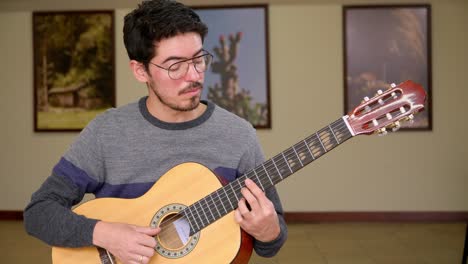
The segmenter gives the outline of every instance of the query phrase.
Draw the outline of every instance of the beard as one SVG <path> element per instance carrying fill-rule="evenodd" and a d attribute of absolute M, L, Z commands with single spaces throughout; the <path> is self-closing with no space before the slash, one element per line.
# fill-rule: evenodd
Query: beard
<path fill-rule="evenodd" d="M 184 104 L 178 104 L 174 103 L 167 99 L 167 97 L 159 93 L 157 89 L 154 86 L 154 82 L 149 82 L 148 86 L 161 103 L 166 106 L 173 110 L 178 111 L 186 112 L 191 111 L 197 108 L 200 103 L 201 93 L 190 98 L 188 103 Z M 203 84 L 200 82 L 192 82 L 178 93 L 180 95 L 194 89 L 203 89 Z"/>

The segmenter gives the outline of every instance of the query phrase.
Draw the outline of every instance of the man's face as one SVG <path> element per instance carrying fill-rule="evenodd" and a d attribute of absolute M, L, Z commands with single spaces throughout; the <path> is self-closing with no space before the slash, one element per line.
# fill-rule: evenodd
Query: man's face
<path fill-rule="evenodd" d="M 147 82 L 150 90 L 150 96 L 163 106 L 176 111 L 189 111 L 194 109 L 199 105 L 204 79 L 204 73 L 198 73 L 189 59 L 190 64 L 186 75 L 176 80 L 171 79 L 168 74 L 168 71 L 151 64 L 151 62 L 167 69 L 172 65 L 177 62 L 188 59 L 203 54 L 201 37 L 196 33 L 184 33 L 171 38 L 161 40 L 155 48 L 157 54 L 148 65 L 148 70 L 149 74 Z"/>

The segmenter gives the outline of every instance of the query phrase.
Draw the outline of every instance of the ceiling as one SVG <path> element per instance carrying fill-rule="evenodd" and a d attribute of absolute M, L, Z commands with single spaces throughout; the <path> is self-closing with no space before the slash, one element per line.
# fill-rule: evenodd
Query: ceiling
<path fill-rule="evenodd" d="M 53 0 L 0 0 L 0 12 L 19 11 L 69 10 L 74 10 L 107 9 L 130 8 L 134 8 L 141 1 L 131 0 Z M 438 2 L 461 2 L 466 0 L 432 0 L 428 1 L 412 0 L 260 0 L 256 1 L 248 0 L 180 0 L 185 4 L 193 6 L 210 5 L 230 5 L 253 4 L 289 5 L 300 4 L 312 4 L 316 5 L 335 4 L 388 4 L 409 3 L 413 4 L 417 3 Z"/>

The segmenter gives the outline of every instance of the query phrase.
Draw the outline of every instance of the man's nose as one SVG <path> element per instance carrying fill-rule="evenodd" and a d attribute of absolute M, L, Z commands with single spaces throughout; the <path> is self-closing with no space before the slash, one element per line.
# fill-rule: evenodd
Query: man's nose
<path fill-rule="evenodd" d="M 189 66 L 188 71 L 185 77 L 186 77 L 186 80 L 191 81 L 197 81 L 201 79 L 202 75 L 202 73 L 199 73 L 196 69 L 194 64 L 190 63 Z"/>

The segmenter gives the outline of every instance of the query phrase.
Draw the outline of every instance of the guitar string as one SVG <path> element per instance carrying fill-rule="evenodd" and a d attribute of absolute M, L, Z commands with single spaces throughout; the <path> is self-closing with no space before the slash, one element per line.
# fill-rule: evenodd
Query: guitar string
<path fill-rule="evenodd" d="M 262 165 L 265 170 L 265 174 L 260 177 L 268 177 L 273 184 L 273 181 L 268 174 L 268 170 L 273 169 L 271 165 L 268 169 L 265 166 L 266 163 L 270 161 L 276 169 L 282 181 L 281 170 L 279 169 L 285 169 L 286 167 L 290 170 L 291 174 L 287 175 L 288 176 L 296 172 L 291 170 L 292 169 L 288 161 L 292 155 L 292 160 L 297 159 L 301 164 L 301 168 L 305 166 L 302 162 L 299 154 L 307 153 L 303 146 L 307 147 L 307 150 L 311 156 L 312 160 L 305 165 L 314 161 L 348 139 L 352 137 L 346 122 L 340 123 L 338 127 L 332 128 L 332 125 L 342 120 L 342 117 L 328 126 L 333 136 L 335 143 L 331 143 L 331 135 L 327 134 L 327 141 L 325 142 L 320 138 L 320 134 L 325 131 L 326 131 L 327 127 L 323 128 L 315 133 L 270 159 L 262 163 Z M 253 172 L 258 180 L 260 180 L 256 183 L 262 185 L 262 181 L 256 172 L 258 168 L 258 166 L 227 185 L 231 185 L 232 192 L 225 186 L 219 189 L 227 189 L 231 194 L 226 194 L 226 198 L 232 200 L 231 196 L 233 192 L 237 199 L 237 194 L 243 188 L 242 183 L 246 178 L 250 178 L 255 181 L 252 177 L 247 176 Z M 309 148 L 309 145 L 315 146 L 319 142 L 322 146 L 323 150 L 319 151 L 320 156 L 315 156 L 312 149 Z M 161 232 L 159 233 L 164 233 L 166 229 L 165 228 L 174 218 L 180 215 L 180 211 L 179 213 L 173 216 L 169 217 L 161 226 Z M 284 160 L 283 164 L 286 164 L 286 166 L 282 165 L 282 167 L 277 168 L 277 162 L 274 161 L 279 155 L 283 155 Z M 201 201 L 212 195 L 219 190 L 217 190 L 212 193 L 206 196 L 193 204 L 200 203 L 200 207 L 204 211 L 206 210 L 205 206 L 201 206 Z M 194 205 L 194 208 L 200 220 L 202 220 L 202 228 L 204 228 L 204 224 L 200 214 Z M 235 181 L 241 187 L 234 190 L 231 184 L 234 184 Z M 343 142 L 339 142 L 340 135 L 347 138 Z M 205 203 L 208 208 L 213 207 L 210 201 Z M 225 201 L 222 201 L 218 194 L 218 199 L 224 207 Z M 217 208 L 219 207 L 219 203 L 214 201 L 214 206 Z M 285 157 L 285 152 L 290 152 L 291 148 L 295 152 L 294 155 L 291 153 L 286 153 Z M 299 144 L 299 151 L 298 153 L 295 147 Z M 207 225 L 211 222 L 205 214 L 205 216 L 208 222 Z M 338 139 L 333 131 L 334 129 L 338 134 Z M 194 221 L 198 222 L 194 217 Z M 186 220 L 190 222 L 190 218 Z M 187 210 L 185 209 L 181 211 L 181 212 Z M 315 136 L 317 139 L 312 138 Z M 190 226 L 193 225 L 189 222 Z M 259 172 L 263 173 L 263 170 Z M 211 196 L 212 200 L 213 202 L 214 200 Z M 233 211 L 236 208 L 232 208 Z M 188 218 L 188 215 L 184 217 Z M 218 219 L 213 219 L 214 221 Z M 210 209 L 211 215 L 212 213 Z M 192 205 L 188 206 L 191 207 Z"/>
<path fill-rule="evenodd" d="M 265 189 L 262 184 L 262 180 L 261 177 L 265 178 L 266 175 L 274 187 L 273 179 L 269 176 L 268 171 L 275 167 L 281 179 L 280 181 L 284 179 L 281 175 L 281 170 L 286 169 L 286 166 L 290 170 L 291 174 L 285 176 L 286 177 L 294 173 L 299 169 L 292 171 L 291 165 L 288 161 L 292 160 L 294 165 L 294 159 L 298 160 L 302 168 L 309 163 L 314 161 L 348 139 L 352 136 L 347 125 L 344 121 L 340 123 L 337 127 L 332 127 L 333 125 L 342 120 L 342 118 L 340 118 L 327 127 L 325 127 L 320 130 L 277 155 L 270 159 L 262 163 L 264 170 L 259 171 L 264 175 L 258 175 L 257 172 L 259 166 L 247 172 L 237 179 L 229 183 L 228 185 L 231 185 L 232 193 L 229 188 L 223 188 L 227 186 L 227 185 L 221 188 L 227 190 L 226 194 L 227 199 L 232 199 L 231 195 L 233 194 L 238 199 L 237 193 L 240 194 L 240 190 L 243 188 L 242 183 L 247 178 L 251 178 L 255 183 L 255 179 L 252 177 L 247 177 L 253 172 L 258 180 L 257 184 L 259 184 Z M 205 226 L 202 219 L 200 214 L 195 206 L 199 202 L 200 207 L 203 211 L 207 221 L 207 225 L 209 225 L 211 221 L 208 218 L 206 213 L 206 207 L 209 209 L 213 217 L 214 217 L 213 213 L 210 208 L 214 206 L 209 201 L 207 202 L 205 201 L 206 206 L 201 205 L 201 201 L 212 195 L 218 191 L 218 189 L 193 204 L 195 210 L 198 215 L 199 219 L 202 220 L 202 229 Z M 164 233 L 166 229 L 164 228 L 176 217 L 180 215 L 180 212 L 170 217 L 161 225 L 161 232 L 159 233 Z M 305 153 L 311 156 L 312 160 L 303 165 L 300 155 Z M 315 156 L 312 149 L 308 145 L 315 147 L 317 143 L 321 143 L 322 148 L 319 147 L 320 151 L 318 156 Z M 279 155 L 282 155 L 284 160 L 283 165 L 278 166 L 277 162 L 275 162 L 275 158 L 279 157 Z M 215 200 L 211 197 L 215 207 L 218 208 L 220 203 L 213 201 Z M 326 134 L 325 140 L 320 138 L 320 136 L 324 131 Z M 225 203 L 218 195 L 218 200 L 220 200 L 221 204 Z M 234 188 L 233 186 L 236 181 L 239 186 Z M 340 135 L 342 139 L 345 138 L 343 142 L 339 142 Z M 325 132 L 328 127 L 331 132 Z M 291 152 L 292 149 L 295 154 L 284 152 Z M 198 226 L 198 222 L 194 217 L 193 221 L 197 221 Z M 270 165 L 266 164 L 270 161 Z M 190 222 L 190 218 L 186 220 Z M 334 133 L 337 132 L 338 136 L 339 137 Z M 296 149 L 297 144 L 299 148 Z M 231 192 L 229 195 L 227 192 Z M 236 208 L 232 208 L 233 211 Z M 335 132 L 332 130 L 337 130 Z M 218 219 L 213 219 L 214 221 Z M 188 218 L 188 215 L 185 217 Z M 112 258 L 111 261 L 113 263 Z M 191 207 L 192 205 L 188 206 Z"/>
<path fill-rule="evenodd" d="M 264 170 L 261 170 L 257 175 L 261 173 L 260 177 L 263 178 L 256 184 L 262 185 L 262 180 L 269 179 L 272 184 L 272 181 L 279 182 L 269 176 L 268 171 L 278 171 L 277 175 L 282 179 L 281 175 L 282 175 L 281 171 L 284 170 L 291 171 L 290 163 L 287 161 L 296 159 L 300 162 L 301 159 L 299 155 L 305 153 L 309 155 L 312 160 L 306 164 L 306 165 L 319 157 L 320 156 L 315 157 L 307 145 L 313 144 L 314 145 L 318 145 L 319 139 L 314 139 L 315 134 L 296 144 L 292 147 L 286 150 L 263 163 Z M 326 140 L 322 139 L 322 143 L 325 149 L 321 148 L 320 152 L 322 155 L 329 151 L 341 143 L 336 140 L 340 140 L 334 135 L 330 135 L 333 131 L 329 131 Z M 228 198 L 235 195 L 237 199 L 237 195 L 244 186 L 236 187 L 231 186 L 231 188 L 226 188 L 228 193 Z M 259 170 L 257 168 L 248 172 L 242 176 L 229 184 L 234 185 L 241 185 L 238 180 L 246 180 L 243 178 L 254 178 L 252 177 L 247 177 L 255 170 Z M 338 137 L 343 136 L 344 131 L 342 125 L 338 126 L 333 129 L 337 131 Z M 206 206 L 199 206 L 204 210 L 209 209 L 213 204 L 211 201 L 205 202 Z M 283 161 L 279 162 L 274 161 L 280 157 L 278 156 L 286 154 Z M 323 130 L 318 131 L 316 136 L 319 137 L 319 134 L 324 132 L 328 128 L 321 129 Z M 219 204 L 215 202 L 214 206 L 219 206 Z M 301 168 L 305 166 L 305 165 L 301 164 Z M 208 197 L 208 196 L 199 201 L 199 202 Z M 292 151 L 296 149 L 296 153 Z M 203 219 L 199 218 L 203 221 Z"/>
<path fill-rule="evenodd" d="M 228 185 L 222 187 L 226 193 L 226 197 L 229 201 L 234 199 L 233 194 L 237 199 L 239 191 L 244 187 L 242 183 L 247 178 L 251 179 L 265 189 L 263 186 L 263 180 L 266 178 L 270 180 L 273 186 L 273 180 L 268 173 L 274 166 L 278 172 L 278 177 L 279 175 L 282 181 L 281 170 L 288 168 L 292 172 L 288 176 L 294 173 L 299 169 L 292 171 L 290 164 L 288 161 L 297 159 L 301 164 L 301 168 L 325 154 L 345 141 L 339 142 L 339 137 L 343 138 L 347 136 L 346 140 L 352 136 L 346 123 L 340 118 L 328 126 L 323 128 L 301 141 L 270 159 L 262 163 L 264 169 L 257 173 L 258 167 L 249 171 L 240 177 L 228 184 L 232 188 L 224 188 Z M 220 190 L 216 190 L 193 204 L 193 208 L 201 221 L 201 227 L 200 230 L 222 216 L 217 208 L 218 213 L 220 216 L 212 221 L 208 218 L 206 213 L 208 209 L 214 218 L 213 213 L 210 208 L 214 207 L 222 209 L 218 206 L 222 204 L 225 211 L 227 211 L 224 207 L 225 201 L 221 200 L 218 193 L 218 200 L 222 203 L 214 202 L 213 196 L 211 200 L 215 203 L 206 200 L 206 198 Z M 304 165 L 299 154 L 303 154 L 307 153 L 311 156 L 312 160 L 308 162 Z M 315 146 L 318 145 L 319 151 L 318 156 L 314 155 L 313 150 L 309 148 L 309 145 Z M 198 203 L 207 221 L 206 226 L 202 218 L 202 215 L 195 206 Z M 278 155 L 283 155 L 284 160 L 279 168 L 278 163 L 274 160 L 280 156 Z M 252 177 L 248 177 L 252 172 L 256 175 L 253 175 L 260 181 L 258 182 Z M 319 136 L 325 131 L 326 136 L 325 140 Z M 192 220 L 195 221 L 197 225 L 200 224 L 194 215 Z M 239 187 L 233 187 L 234 183 L 238 183 Z M 340 121 L 343 121 L 337 127 L 336 123 Z M 291 152 L 292 149 L 294 153 L 284 153 L 286 152 Z M 201 203 L 205 199 L 205 205 Z M 316 143 L 319 143 L 323 146 L 321 147 Z M 173 216 L 167 219 L 172 220 Z M 330 132 L 326 132 L 328 128 Z M 270 161 L 270 165 L 266 164 Z M 190 218 L 187 214 L 186 218 Z M 237 208 L 236 206 L 231 211 Z M 296 149 L 297 145 L 299 149 Z M 224 214 L 224 215 L 230 212 L 230 211 Z M 335 125 L 335 127 L 331 126 Z M 189 223 L 190 219 L 188 219 Z M 161 227 L 167 226 L 165 225 Z"/>
<path fill-rule="evenodd" d="M 275 164 L 277 165 L 273 159 L 277 157 L 285 152 L 289 151 L 294 148 L 299 144 L 298 153 L 302 153 L 306 150 L 307 146 L 304 147 L 304 143 L 302 142 L 307 142 L 309 139 L 309 145 L 313 140 L 313 146 L 320 142 L 319 135 L 327 130 L 327 129 L 333 134 L 333 129 L 339 135 L 350 132 L 345 122 L 343 122 L 336 126 L 337 121 L 338 122 L 343 120 L 340 118 L 327 127 L 325 127 L 301 141 L 297 143 L 293 146 L 272 158 L 264 162 L 265 165 L 268 161 L 272 161 L 273 165 L 269 165 L 265 166 L 266 170 L 270 170 L 274 168 Z M 327 137 L 328 140 L 323 142 L 322 143 L 326 149 L 323 149 L 322 154 L 324 154 L 341 143 L 336 140 L 334 135 L 329 135 Z M 205 199 L 214 193 L 214 192 L 209 195 L 201 199 L 197 202 L 192 205 L 199 203 L 199 207 L 204 211 L 205 218 L 207 221 L 207 226 L 211 222 L 206 215 L 207 207 L 210 211 L 213 205 L 219 208 L 220 203 L 216 202 L 213 203 L 209 202 L 205 202 L 206 206 L 201 204 L 200 200 L 201 201 Z M 242 186 L 233 188 L 231 185 L 232 188 L 226 188 L 227 190 L 226 198 L 231 199 L 232 195 L 238 196 L 233 192 L 240 192 Z M 173 218 L 177 217 L 178 214 L 174 215 L 174 216 L 167 218 L 165 222 L 160 226 L 162 233 L 166 226 L 170 225 Z M 195 206 L 193 207 L 201 221 L 202 228 L 206 226 L 204 222 L 198 209 L 197 210 Z M 300 158 L 297 154 L 287 153 L 286 156 L 288 158 L 294 158 L 299 160 Z M 251 174 L 255 169 L 251 170 L 234 181 L 247 178 L 248 174 Z M 289 163 L 286 161 L 283 163 L 287 164 L 281 167 L 277 167 L 278 171 L 289 167 Z M 262 178 L 269 177 L 268 173 L 265 171 L 265 174 L 261 175 Z M 195 218 L 193 220 L 200 224 Z M 308 154 L 312 156 L 314 154 L 310 153 Z M 316 159 L 312 157 L 312 161 Z M 224 201 L 217 199 L 224 203 Z M 308 148 L 307 151 L 311 151 Z M 233 184 L 234 180 L 233 182 L 228 184 Z M 236 208 L 232 208 L 233 211 Z M 186 218 L 190 218 L 187 215 Z M 335 140 L 330 140 L 332 138 Z M 330 143 L 333 141 L 335 143 Z M 223 188 L 227 186 L 226 184 Z M 215 216 L 212 214 L 213 218 Z M 214 221 L 218 219 L 213 219 Z M 313 138 L 316 137 L 317 139 Z M 212 211 L 209 212 L 212 213 Z"/>
<path fill-rule="evenodd" d="M 287 165 L 286 166 L 282 165 L 284 166 L 277 167 L 278 163 L 276 163 L 273 159 L 278 158 L 279 154 L 267 161 L 263 163 L 263 165 L 265 164 L 268 166 L 264 166 L 265 170 L 261 170 L 260 173 L 263 173 L 259 176 L 264 180 L 268 178 L 272 183 L 273 178 L 268 175 L 268 171 L 274 170 L 273 168 L 278 169 L 276 170 L 284 169 L 288 167 L 289 167 L 289 163 L 286 161 L 282 163 Z M 241 180 L 245 180 L 245 178 L 253 178 L 248 176 L 249 173 L 250 175 L 253 170 L 248 172 L 234 181 L 229 184 L 231 184 L 231 188 L 226 188 L 228 193 L 226 197 L 232 200 L 234 199 L 233 194 L 237 199 L 237 193 L 241 194 L 240 193 L 240 189 L 244 187 L 238 182 Z M 328 135 L 327 138 L 328 140 L 326 141 L 322 139 L 323 142 L 322 142 L 325 148 L 322 152 L 322 155 L 329 151 L 333 148 L 340 144 L 342 142 L 338 142 L 334 135 Z M 297 147 L 299 144 L 299 148 L 297 149 L 299 153 L 303 153 L 307 147 L 306 145 L 304 149 L 304 143 L 302 142 L 312 139 L 315 141 L 313 144 L 317 144 L 319 139 L 314 139 L 312 138 L 316 135 L 315 134 L 311 136 L 300 142 L 295 144 L 294 146 L 289 149 L 283 152 L 291 151 L 293 147 Z M 202 205 L 201 206 L 201 201 L 206 200 L 206 198 L 210 196 L 210 194 L 197 202 L 202 210 L 207 210 L 208 207 L 209 211 L 211 207 L 213 207 L 213 203 L 209 201 L 205 202 L 206 206 Z M 341 125 L 339 126 L 334 125 L 336 126 L 334 129 L 340 137 L 344 131 L 347 131 L 350 135 L 349 130 L 350 129 L 343 130 L 343 124 L 339 124 Z M 293 159 L 297 159 L 299 162 L 300 158 L 296 153 L 288 153 L 290 154 L 286 154 L 289 158 L 293 157 Z M 202 226 L 205 225 L 200 213 L 195 207 L 196 212 L 199 216 L 199 218 L 201 221 Z M 320 137 L 318 136 L 321 132 L 322 134 L 329 127 L 325 127 L 317 132 L 317 137 Z M 208 224 L 213 221 L 211 221 L 206 216 L 205 219 L 207 220 L 207 224 Z M 219 207 L 219 203 L 215 202 L 214 206 L 215 206 Z M 241 187 L 233 187 L 236 183 Z M 309 162 L 311 162 L 317 158 L 312 157 L 312 161 Z M 336 120 L 332 125 L 337 122 L 341 120 Z M 267 164 L 268 162 L 269 161 L 271 161 L 271 164 Z M 334 133 L 331 131 L 327 133 Z M 312 156 L 311 152 L 308 154 Z M 301 163 L 301 168 L 303 167 Z M 280 176 L 281 177 L 279 173 L 278 176 Z M 218 219 L 214 219 L 212 220 L 216 220 Z M 258 168 L 254 169 L 257 170 Z M 263 182 L 262 180 L 259 181 Z M 226 187 L 225 185 L 223 188 Z M 197 223 L 199 223 L 198 220 Z"/>
<path fill-rule="evenodd" d="M 314 141 L 312 144 L 316 145 L 319 140 L 318 138 L 320 133 L 323 133 L 329 127 L 325 127 L 318 131 L 314 134 L 296 144 L 292 147 L 282 152 L 283 153 L 290 150 L 300 144 L 299 153 L 303 153 L 305 149 L 303 142 L 309 141 L 310 145 L 310 140 Z M 333 129 L 339 135 L 341 135 L 347 131 L 350 135 L 349 130 L 343 121 L 339 126 L 336 126 L 336 123 L 342 119 L 339 119 L 330 125 L 330 132 L 333 133 Z M 341 143 L 336 141 L 338 140 L 333 137 L 333 144 L 331 139 L 331 135 L 327 135 L 328 140 L 323 142 L 322 143 L 326 149 L 323 148 L 322 155 Z M 205 218 L 207 221 L 207 226 L 211 222 L 206 215 L 207 208 L 213 207 L 213 203 L 209 202 L 205 202 L 206 206 L 201 204 L 201 201 L 205 199 L 215 192 L 203 198 L 194 204 L 199 203 L 199 207 L 204 211 Z M 237 195 L 233 192 L 239 192 L 242 186 L 234 188 L 231 185 L 231 188 L 225 188 L 228 190 L 225 198 L 232 199 L 233 193 L 237 199 Z M 170 222 L 173 218 L 177 216 L 177 214 L 172 217 L 167 218 L 167 220 L 160 227 L 162 228 L 161 232 L 164 232 L 164 227 L 170 224 Z M 202 228 L 206 226 L 204 222 L 198 209 L 194 206 L 195 211 L 198 215 L 198 217 L 201 221 Z M 298 160 L 301 158 L 296 154 L 289 153 L 285 155 L 289 158 L 293 157 Z M 234 181 L 242 179 L 248 178 L 248 174 L 257 169 L 257 168 L 248 172 L 239 178 Z M 289 166 L 287 161 L 285 160 L 286 166 L 278 167 L 278 169 L 284 169 Z M 263 164 L 267 163 L 268 161 L 272 161 L 273 164 L 276 164 L 273 159 L 279 155 L 279 154 L 271 159 L 264 162 Z M 265 170 L 265 174 L 261 175 L 262 178 L 269 177 L 268 173 Z M 271 166 L 271 165 L 267 168 L 265 167 L 266 170 L 271 170 L 275 165 Z M 216 202 L 215 201 L 214 206 L 219 207 L 220 203 Z M 197 222 L 197 225 L 200 224 L 194 216 L 193 220 Z M 218 199 L 216 199 L 221 201 L 222 204 L 226 202 Z M 312 161 L 316 159 L 312 157 Z M 334 128 L 331 127 L 335 124 Z M 317 139 L 313 138 L 317 136 Z M 311 152 L 310 155 L 314 155 Z M 234 180 L 233 182 L 228 184 L 233 184 Z M 232 208 L 233 211 L 236 208 Z M 213 219 L 214 221 L 218 219 Z M 342 129 L 346 127 L 346 129 Z M 233 191 L 230 189 L 234 189 Z"/>
<path fill-rule="evenodd" d="M 313 143 L 311 143 L 315 145 L 319 142 L 318 138 L 320 133 L 324 132 L 325 129 L 328 129 L 328 127 L 325 127 L 313 134 L 307 138 L 297 143 L 292 147 L 282 152 L 282 153 L 286 152 L 294 147 L 298 145 L 301 145 L 298 149 L 300 153 L 304 152 L 305 148 L 307 148 L 307 145 L 304 149 L 304 145 L 303 142 L 305 142 L 309 140 L 309 145 L 313 140 Z M 330 125 L 330 127 L 335 126 L 333 129 L 339 136 L 347 131 L 349 134 L 349 130 L 344 122 L 343 122 L 337 126 L 336 125 L 337 122 L 342 120 L 340 119 L 337 120 Z M 201 201 L 205 199 L 211 195 L 208 195 L 192 205 L 194 205 L 199 202 L 199 207 L 203 210 L 204 210 L 205 219 L 207 220 L 207 224 L 210 224 L 211 220 L 206 217 L 207 208 L 213 207 L 213 203 L 209 202 L 205 202 L 206 206 L 201 204 Z M 334 143 L 329 143 L 333 141 L 329 140 L 325 141 L 327 142 L 322 142 L 325 146 L 323 147 L 328 148 L 323 150 L 323 154 L 322 155 L 326 153 L 328 151 L 335 146 L 336 146 L 341 143 L 335 141 L 337 140 L 333 140 Z M 232 200 L 232 196 L 235 195 L 234 192 L 235 191 L 239 192 L 242 187 L 235 187 L 235 190 L 230 190 L 234 188 L 231 186 L 233 188 L 224 188 L 228 190 L 227 191 L 226 198 L 227 198 Z M 197 222 L 197 226 L 200 223 L 203 227 L 206 226 L 202 218 L 200 217 L 202 216 L 198 209 L 194 206 L 193 207 L 194 211 L 198 214 L 198 217 L 201 221 L 201 223 L 194 218 L 193 220 Z M 300 158 L 296 155 L 291 153 L 285 153 L 288 158 L 294 157 L 292 158 L 298 159 Z M 237 181 L 240 179 L 244 178 L 248 178 L 247 176 L 250 172 L 250 174 L 255 170 L 259 168 L 255 169 L 250 171 L 245 174 L 237 179 L 235 180 Z M 170 220 L 171 221 L 173 217 L 167 218 L 165 223 L 169 223 L 165 225 L 164 224 L 159 227 L 163 228 L 170 224 Z M 265 179 L 265 177 L 269 177 L 270 176 L 266 173 L 262 173 L 264 174 L 259 176 Z M 286 165 L 281 167 L 278 167 L 278 169 L 283 169 L 287 168 L 288 164 L 286 160 Z M 266 170 L 270 170 L 274 167 L 270 164 L 269 168 L 265 167 Z M 265 162 L 264 164 L 269 161 L 273 161 L 271 162 L 274 163 L 273 159 L 279 155 L 279 154 L 273 158 Z M 220 203 L 216 202 L 215 202 L 214 206 L 219 207 Z M 221 203 L 225 203 L 226 202 L 219 199 L 216 199 L 221 201 Z M 326 137 L 331 139 L 331 136 Z M 230 183 L 228 184 L 233 184 L 234 181 Z M 317 136 L 317 139 L 313 138 Z M 174 215 L 175 218 L 178 215 Z M 223 188 L 227 186 L 227 185 L 223 187 Z M 232 208 L 233 210 L 236 208 Z M 315 160 L 314 157 L 313 160 Z M 257 184 L 259 184 L 258 181 Z M 189 218 L 188 215 L 187 218 Z M 260 185 L 262 184 L 261 182 Z M 227 211 L 226 214 L 228 213 Z M 217 219 L 212 219 L 215 220 Z"/>
<path fill-rule="evenodd" d="M 212 214 L 213 218 L 212 222 L 207 216 L 206 218 L 207 206 L 209 210 L 209 208 L 215 206 L 219 208 L 219 202 L 215 202 L 214 204 L 210 202 L 205 202 L 206 206 L 205 207 L 201 201 L 206 200 L 206 198 L 213 194 L 213 193 L 203 198 L 198 202 L 201 209 L 204 210 L 205 219 L 207 220 L 206 225 L 201 217 L 202 215 L 199 210 L 194 205 L 195 212 L 198 216 L 199 220 L 201 220 L 201 224 L 193 215 L 193 220 L 197 222 L 197 226 L 201 225 L 202 227 L 197 229 L 200 230 L 206 226 L 210 224 L 223 216 L 221 215 L 217 218 Z M 323 143 L 327 149 L 324 149 L 322 155 L 329 151 L 333 148 L 337 146 L 342 143 L 335 140 L 331 144 L 332 140 L 328 140 L 323 142 Z M 228 187 L 229 192 L 226 196 L 226 198 L 233 200 L 233 193 L 235 191 L 239 192 L 241 187 L 237 188 L 237 186 L 234 191 L 230 191 Z M 165 227 L 170 224 L 173 217 L 170 217 L 166 223 L 166 224 L 161 225 L 161 233 L 166 233 Z M 240 180 L 244 181 L 246 177 L 247 178 L 249 173 L 251 174 L 251 171 L 241 176 L 238 180 L 237 178 L 236 181 Z M 291 153 L 287 155 L 289 159 L 292 155 L 295 158 L 300 158 L 296 155 Z M 341 137 L 342 130 L 336 131 L 339 137 Z M 268 173 L 261 175 L 262 178 L 269 177 Z M 313 139 L 314 143 L 312 144 L 317 144 L 318 138 L 317 139 Z M 221 203 L 225 203 L 225 201 L 220 200 Z M 235 209 L 237 207 L 233 207 L 231 211 Z M 304 140 L 311 139 L 310 137 Z M 188 219 L 189 223 L 192 220 Z M 189 218 L 188 215 L 184 217 Z M 298 152 L 301 153 L 302 149 Z M 331 139 L 331 136 L 327 137 Z M 316 159 L 314 157 L 312 161 Z M 287 166 L 283 166 L 284 169 Z M 271 165 L 269 168 L 272 169 Z M 320 154 L 317 158 L 321 156 Z M 211 214 L 213 212 L 210 210 Z M 339 128 L 335 128 L 335 130 L 337 129 Z M 232 182 L 229 184 L 233 184 Z M 226 214 L 228 213 L 230 212 L 226 212 Z M 178 215 L 176 214 L 174 217 Z M 190 224 L 191 226 L 194 224 Z M 349 129 L 348 132 L 349 134 Z M 239 181 L 238 184 L 239 186 Z M 237 199 L 237 194 L 236 197 Z"/>

